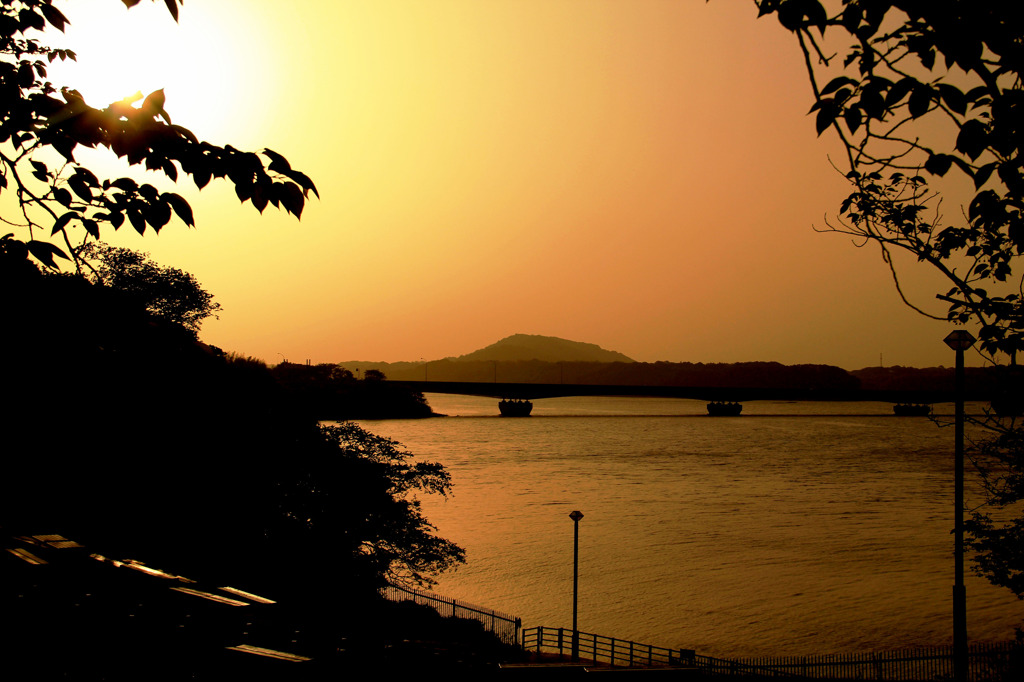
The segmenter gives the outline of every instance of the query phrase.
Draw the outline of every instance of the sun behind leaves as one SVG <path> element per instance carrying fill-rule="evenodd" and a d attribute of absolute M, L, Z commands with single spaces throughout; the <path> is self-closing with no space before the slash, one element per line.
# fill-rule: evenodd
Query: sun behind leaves
<path fill-rule="evenodd" d="M 17 400 L 2 416 L 2 428 L 33 448 L 8 459 L 0 496 L 0 523 L 62 525 L 100 542 L 126 543 L 138 549 L 230 567 L 322 603 L 334 583 L 372 595 L 387 577 L 429 583 L 431 574 L 463 561 L 463 549 L 439 537 L 420 512 L 416 492 L 448 494 L 451 480 L 438 463 L 414 463 L 398 445 L 350 425 L 322 427 L 279 390 L 265 365 L 235 362 L 195 338 L 200 323 L 220 308 L 189 274 L 151 262 L 144 254 L 97 243 L 102 236 L 127 224 L 139 233 L 158 232 L 174 219 L 194 227 L 193 211 L 185 197 L 127 177 L 102 178 L 75 157 L 80 148 L 106 148 L 125 161 L 175 180 L 187 176 L 201 189 L 218 177 L 231 183 L 240 202 L 249 202 L 261 213 L 269 204 L 300 218 L 310 193 L 319 196 L 314 183 L 276 151 L 248 152 L 199 140 L 189 129 L 173 122 L 162 89 L 95 108 L 74 88 L 57 89 L 46 80 L 48 64 L 78 57 L 72 50 L 41 45 L 32 32 L 63 31 L 69 22 L 51 0 L 14 0 L 0 5 L 0 193 L 12 193 L 16 214 L 0 216 L 15 232 L 0 237 L 0 278 L 8 295 L 0 353 L 19 362 L 5 374 L 5 387 Z M 70 261 L 77 273 L 58 273 L 58 258 Z M 176 20 L 181 0 L 164 0 Z M 79 457 L 85 442 L 94 456 Z M 310 556 L 312 567 L 291 557 Z M 139 0 L 121 0 L 130 9 Z"/>
<path fill-rule="evenodd" d="M 30 35 L 49 26 L 62 32 L 69 21 L 50 1 L 6 3 L 0 12 L 0 147 L 0 192 L 14 191 L 21 215 L 0 218 L 18 231 L 13 234 L 36 260 L 51 268 L 57 268 L 56 258 L 68 260 L 81 269 L 73 248 L 91 238 L 98 240 L 107 225 L 117 230 L 126 222 L 142 235 L 149 229 L 158 232 L 175 216 L 187 226 L 196 225 L 190 204 L 177 192 L 162 192 L 149 183 L 140 183 L 128 177 L 102 178 L 76 160 L 75 151 L 80 147 L 109 149 L 119 158 L 177 181 L 180 175 L 189 176 L 200 190 L 217 177 L 231 182 L 241 203 L 250 202 L 261 214 L 269 204 L 300 218 L 310 193 L 320 197 L 310 177 L 292 168 L 284 157 L 268 148 L 258 153 L 241 151 L 229 145 L 219 146 L 198 139 L 188 128 L 171 123 L 162 89 L 116 102 L 102 108 L 93 107 L 73 88 L 56 89 L 46 78 L 48 65 L 57 60 L 77 59 L 74 51 L 42 45 Z M 169 11 L 177 19 L 179 1 L 165 0 Z M 139 0 L 121 0 L 130 8 Z"/>

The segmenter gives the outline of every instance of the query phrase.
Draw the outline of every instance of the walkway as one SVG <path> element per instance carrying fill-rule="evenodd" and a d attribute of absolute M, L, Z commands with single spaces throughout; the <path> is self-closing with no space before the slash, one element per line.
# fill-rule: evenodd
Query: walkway
<path fill-rule="evenodd" d="M 0 531 L 0 618 L 7 636 L 0 641 L 0 652 L 7 666 L 29 664 L 34 679 L 178 680 L 336 680 L 345 673 L 386 670 L 406 674 L 453 668 L 479 673 L 497 672 L 496 661 L 482 659 L 480 642 L 463 643 L 448 635 L 450 627 L 426 607 L 402 607 L 384 602 L 371 613 L 348 613 L 329 623 L 311 620 L 302 610 L 208 576 L 181 575 L 123 557 L 111 557 L 57 534 L 17 535 Z"/>

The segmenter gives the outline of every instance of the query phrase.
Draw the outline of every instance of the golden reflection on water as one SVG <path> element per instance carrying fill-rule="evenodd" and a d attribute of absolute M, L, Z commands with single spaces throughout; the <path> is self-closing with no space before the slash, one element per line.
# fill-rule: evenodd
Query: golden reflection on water
<path fill-rule="evenodd" d="M 436 591 L 523 617 L 525 626 L 568 627 L 571 621 L 572 508 L 587 514 L 580 524 L 580 628 L 589 632 L 712 655 L 792 655 L 872 650 L 947 643 L 951 640 L 952 530 L 952 432 L 922 418 L 893 418 L 888 404 L 755 404 L 739 418 L 706 418 L 698 401 L 579 398 L 536 402 L 533 418 L 515 420 L 498 418 L 495 400 L 429 394 L 430 403 L 441 413 L 477 415 L 434 420 L 366 422 L 368 430 L 402 441 L 415 455 L 444 462 L 454 477 L 454 498 L 425 501 L 424 508 L 441 533 L 467 547 L 469 564 L 442 579 Z M 969 636 L 977 640 L 1009 640 L 1024 614 L 1013 595 L 968 575 Z M 980 490 L 969 491 L 968 508 L 980 500 Z"/>

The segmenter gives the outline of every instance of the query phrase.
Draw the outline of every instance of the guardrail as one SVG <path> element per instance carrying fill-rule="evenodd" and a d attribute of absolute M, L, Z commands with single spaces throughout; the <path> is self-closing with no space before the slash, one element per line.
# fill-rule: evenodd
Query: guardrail
<path fill-rule="evenodd" d="M 939 647 L 893 650 L 873 653 L 783 657 L 745 658 L 731 661 L 698 657 L 697 666 L 709 674 L 728 675 L 741 675 L 768 670 L 794 677 L 843 680 L 872 680 L 888 682 L 910 682 L 953 679 L 953 651 L 951 646 Z M 969 645 L 967 682 L 992 682 L 1024 679 L 1024 647 L 1016 643 L 981 643 Z"/>
<path fill-rule="evenodd" d="M 723 659 L 700 655 L 689 649 L 670 649 L 584 632 L 579 632 L 579 655 L 582 660 L 622 667 L 656 667 L 679 666 L 696 668 L 706 675 L 799 680 L 874 680 L 878 682 L 925 682 L 953 679 L 952 646 L 895 650 L 871 653 L 784 657 L 767 657 Z M 1009 643 L 971 644 L 968 656 L 968 682 L 1004 682 L 1024 680 L 1024 645 Z M 572 629 L 534 627 L 522 630 L 522 645 L 525 650 L 558 655 L 568 659 L 572 649 Z"/>
<path fill-rule="evenodd" d="M 616 666 L 694 666 L 695 651 L 686 649 L 671 649 L 628 641 L 586 632 L 579 632 L 579 654 L 581 658 L 595 662 L 601 662 Z M 562 628 L 548 628 L 540 626 L 523 629 L 522 645 L 525 650 L 540 653 L 550 653 L 565 656 L 570 656 L 573 630 Z"/>
<path fill-rule="evenodd" d="M 492 633 L 503 643 L 511 645 L 519 645 L 521 622 L 520 618 L 444 596 L 394 585 L 389 585 L 381 590 L 382 596 L 392 601 L 410 601 L 431 606 L 442 616 L 474 619 L 482 623 L 485 630 Z"/>

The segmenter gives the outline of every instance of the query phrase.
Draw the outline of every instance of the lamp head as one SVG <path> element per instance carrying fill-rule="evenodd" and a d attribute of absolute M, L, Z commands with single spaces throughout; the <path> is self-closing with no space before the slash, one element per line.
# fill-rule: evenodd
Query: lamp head
<path fill-rule="evenodd" d="M 974 336 L 969 332 L 963 329 L 959 329 L 952 332 L 944 338 L 944 342 L 947 346 L 956 351 L 963 351 L 972 347 L 976 340 Z"/>

